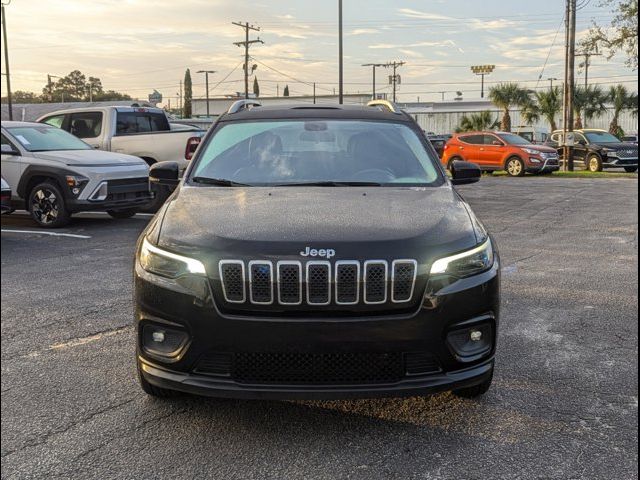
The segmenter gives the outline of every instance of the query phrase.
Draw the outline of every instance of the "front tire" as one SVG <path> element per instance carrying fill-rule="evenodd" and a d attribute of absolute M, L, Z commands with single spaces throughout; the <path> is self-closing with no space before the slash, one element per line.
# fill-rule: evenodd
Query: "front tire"
<path fill-rule="evenodd" d="M 145 379 L 143 375 L 140 361 L 136 358 L 137 370 L 137 374 L 139 383 L 143 391 L 148 395 L 157 398 L 172 398 L 178 396 L 179 392 L 174 391 L 155 386 L 150 383 Z"/>
<path fill-rule="evenodd" d="M 635 173 L 638 169 L 638 167 L 624 167 L 625 172 L 630 173 Z"/>
<path fill-rule="evenodd" d="M 63 195 L 59 187 L 52 182 L 44 182 L 34 186 L 29 194 L 28 201 L 28 208 L 32 218 L 39 226 L 47 228 L 59 228 L 67 225 L 70 221 L 71 215 L 67 208 Z"/>
<path fill-rule="evenodd" d="M 494 374 L 494 369 L 492 368 L 491 372 L 489 377 L 481 383 L 477 385 L 469 387 L 453 390 L 453 394 L 459 397 L 468 399 L 472 399 L 476 398 L 485 394 L 489 391 L 491 387 Z"/>
<path fill-rule="evenodd" d="M 591 155 L 588 159 L 586 165 L 588 170 L 593 173 L 602 172 L 603 170 L 603 165 L 602 160 L 599 156 L 595 155 Z"/>
<path fill-rule="evenodd" d="M 509 176 L 514 177 L 523 177 L 526 173 L 526 169 L 523 160 L 517 157 L 513 157 L 507 160 L 506 166 L 506 170 Z"/>
<path fill-rule="evenodd" d="M 133 217 L 137 212 L 139 210 L 135 209 L 125 209 L 121 210 L 107 210 L 107 212 L 112 218 L 117 219 L 125 219 Z"/>

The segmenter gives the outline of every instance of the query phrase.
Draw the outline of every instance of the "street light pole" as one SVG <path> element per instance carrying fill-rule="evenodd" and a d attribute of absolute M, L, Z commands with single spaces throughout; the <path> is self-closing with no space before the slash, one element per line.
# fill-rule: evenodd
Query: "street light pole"
<path fill-rule="evenodd" d="M 552 77 L 553 78 L 548 78 L 548 80 L 550 83 L 550 90 L 553 90 L 553 82 L 559 80 L 558 78 Z"/>
<path fill-rule="evenodd" d="M 361 66 L 366 67 L 372 67 L 372 99 L 375 100 L 376 98 L 376 68 L 381 67 L 387 68 L 390 66 L 388 63 L 384 64 L 380 63 L 370 63 L 368 64 L 364 64 Z"/>
<path fill-rule="evenodd" d="M 494 65 L 480 65 L 478 66 L 471 66 L 471 69 L 474 74 L 481 76 L 481 98 L 484 98 L 484 91 L 485 75 L 491 74 L 495 70 L 496 66 Z"/>
<path fill-rule="evenodd" d="M 342 0 L 338 0 L 339 18 L 339 104 L 344 104 L 344 91 L 343 87 L 344 81 L 344 69 L 343 58 L 343 4 Z"/>
<path fill-rule="evenodd" d="M 8 51 L 7 33 L 6 22 L 5 6 L 10 4 L 11 0 L 9 2 L 1 4 L 1 8 L 2 24 L 3 34 L 4 50 L 6 75 L 7 91 L 8 108 L 9 120 L 13 120 L 12 100 L 12 96 L 10 78 L 9 56 Z"/>
<path fill-rule="evenodd" d="M 204 73 L 205 75 L 206 100 L 206 112 L 207 118 L 210 117 L 209 95 L 209 85 L 208 76 L 210 73 L 212 74 L 216 73 L 216 71 L 210 70 L 201 70 L 196 73 Z"/>

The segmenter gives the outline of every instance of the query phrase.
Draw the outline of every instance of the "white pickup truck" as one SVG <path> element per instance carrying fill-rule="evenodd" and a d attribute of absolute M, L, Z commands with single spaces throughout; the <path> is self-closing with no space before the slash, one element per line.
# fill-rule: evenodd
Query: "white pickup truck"
<path fill-rule="evenodd" d="M 206 131 L 180 126 L 173 128 L 164 111 L 158 108 L 108 106 L 106 107 L 90 107 L 62 110 L 50 113 L 38 119 L 38 122 L 61 128 L 80 138 L 96 149 L 132 155 L 142 158 L 150 165 L 163 161 L 175 161 L 179 163 L 181 170 L 185 168 L 195 145 Z M 166 191 L 155 191 L 156 197 L 147 209 L 155 210 L 162 204 L 170 192 Z"/>

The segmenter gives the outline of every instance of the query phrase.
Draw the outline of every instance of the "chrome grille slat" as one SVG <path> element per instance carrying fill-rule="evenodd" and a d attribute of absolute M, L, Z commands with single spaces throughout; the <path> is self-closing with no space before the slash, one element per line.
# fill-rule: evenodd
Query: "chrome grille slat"
<path fill-rule="evenodd" d="M 240 260 L 223 260 L 219 262 L 219 272 L 224 301 L 234 304 L 247 303 L 262 305 L 271 305 L 296 306 L 304 303 L 311 306 L 346 305 L 355 305 L 362 303 L 369 305 L 380 305 L 389 302 L 397 304 L 411 302 L 414 297 L 418 266 L 416 259 L 394 260 L 390 263 L 385 260 L 369 260 L 362 262 L 355 260 L 341 260 L 336 262 L 313 260 L 304 263 L 299 261 L 280 261 L 275 264 L 266 260 L 251 260 L 246 263 Z"/>
<path fill-rule="evenodd" d="M 310 305 L 329 305 L 331 301 L 331 263 L 327 261 L 309 261 L 306 265 L 306 287 L 307 303 Z"/>
<path fill-rule="evenodd" d="M 402 303 L 412 300 L 417 272 L 417 262 L 414 260 L 394 260 L 392 264 L 391 282 L 392 302 L 395 303 Z"/>
<path fill-rule="evenodd" d="M 219 273 L 224 297 L 227 302 L 232 303 L 242 303 L 246 302 L 245 271 L 244 262 L 237 260 L 223 260 L 219 262 Z"/>
<path fill-rule="evenodd" d="M 370 260 L 365 262 L 364 267 L 364 302 L 367 304 L 382 304 L 387 302 L 387 295 L 388 263 L 383 260 Z"/>
<path fill-rule="evenodd" d="M 282 305 L 298 305 L 302 304 L 302 266 L 301 262 L 295 261 L 280 261 L 277 265 L 278 302 Z"/>
<path fill-rule="evenodd" d="M 262 305 L 269 305 L 273 303 L 273 266 L 271 262 L 267 261 L 259 261 L 258 260 L 249 262 L 249 287 L 250 295 L 249 295 L 251 303 Z"/>
<path fill-rule="evenodd" d="M 357 261 L 337 261 L 335 265 L 335 276 L 334 280 L 335 288 L 335 302 L 339 305 L 353 305 L 358 304 L 359 300 L 360 282 L 360 263 Z"/>

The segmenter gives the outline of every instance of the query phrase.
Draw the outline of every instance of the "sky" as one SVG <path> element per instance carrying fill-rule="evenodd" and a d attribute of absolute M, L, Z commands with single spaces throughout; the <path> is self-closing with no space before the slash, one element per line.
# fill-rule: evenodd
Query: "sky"
<path fill-rule="evenodd" d="M 243 30 L 231 23 L 248 21 L 262 29 L 251 36 L 266 42 L 251 47 L 262 96 L 274 95 L 288 84 L 292 95 L 312 93 L 312 82 L 317 82 L 317 94 L 331 94 L 337 88 L 338 72 L 337 0 L 66 0 L 11 0 L 6 16 L 13 90 L 42 91 L 47 74 L 62 76 L 75 69 L 100 78 L 105 89 L 114 89 L 144 100 L 155 88 L 167 98 L 176 97 L 186 68 L 191 68 L 196 98 L 205 96 L 204 75 L 195 72 L 206 69 L 218 71 L 210 76 L 210 95 L 214 97 L 244 90 L 242 69 L 243 49 L 232 44 L 243 39 Z M 480 81 L 470 70 L 471 65 L 496 64 L 496 70 L 487 80 L 489 86 L 500 81 L 518 81 L 533 88 L 548 88 L 550 77 L 563 78 L 564 2 L 560 0 L 344 0 L 345 93 L 371 92 L 371 69 L 360 65 L 404 60 L 407 64 L 398 70 L 403 82 L 399 89 L 399 101 L 433 101 L 455 97 L 455 91 L 463 91 L 465 99 L 480 97 Z M 623 56 L 610 59 L 595 57 L 589 73 L 593 83 L 625 82 L 628 87 L 636 90 L 637 74 L 625 66 Z M 599 0 L 584 0 L 589 3 L 578 13 L 578 36 L 583 36 L 593 20 L 607 25 L 613 16 L 607 8 L 598 7 Z M 379 91 L 390 92 L 385 70 L 379 70 Z"/>

